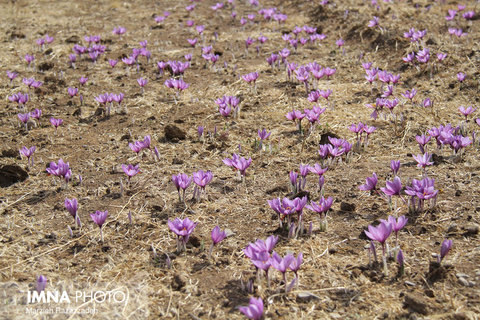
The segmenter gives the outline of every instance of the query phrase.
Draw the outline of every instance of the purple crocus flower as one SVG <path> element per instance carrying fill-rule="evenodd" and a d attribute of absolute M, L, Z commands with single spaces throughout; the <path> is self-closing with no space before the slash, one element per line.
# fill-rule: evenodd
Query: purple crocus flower
<path fill-rule="evenodd" d="M 206 171 L 205 173 L 202 169 L 198 171 L 193 173 L 193 180 L 196 185 L 194 189 L 194 193 L 193 197 L 197 199 L 198 202 L 200 200 L 200 196 L 202 191 L 206 194 L 206 187 L 208 183 L 210 183 L 213 178 L 213 175 L 211 171 Z"/>
<path fill-rule="evenodd" d="M 445 239 L 442 243 L 441 248 L 440 255 L 437 255 L 437 260 L 439 264 L 440 264 L 450 250 L 454 241 Z"/>
<path fill-rule="evenodd" d="M 474 107 L 470 106 L 466 108 L 464 106 L 460 106 L 458 110 L 459 110 L 462 115 L 465 116 L 465 120 L 467 121 L 467 117 L 471 114 L 473 113 L 478 109 L 476 108 L 472 108 Z"/>
<path fill-rule="evenodd" d="M 258 298 L 251 297 L 249 302 L 249 306 L 242 306 L 238 308 L 240 312 L 241 312 L 248 318 L 254 320 L 259 320 L 262 318 L 263 314 L 263 306 L 264 308 L 263 302 L 261 298 L 256 299 Z"/>
<path fill-rule="evenodd" d="M 392 171 L 392 174 L 395 176 L 397 176 L 400 168 L 400 161 L 398 160 L 391 160 L 390 167 Z"/>
<path fill-rule="evenodd" d="M 144 78 L 140 78 L 136 80 L 138 81 L 137 82 L 142 89 L 142 95 L 144 92 L 144 88 L 147 84 L 148 83 L 148 79 Z"/>
<path fill-rule="evenodd" d="M 368 231 L 365 231 L 365 234 L 372 240 L 373 240 L 377 241 L 381 243 L 385 254 L 385 243 L 392 231 L 392 225 L 386 221 L 382 221 L 377 227 L 375 227 L 371 225 L 368 226 Z"/>
<path fill-rule="evenodd" d="M 431 137 L 432 136 L 426 135 L 422 135 L 420 136 L 416 136 L 416 140 L 419 145 L 421 153 L 425 153 L 425 145 L 430 141 Z"/>
<path fill-rule="evenodd" d="M 378 241 L 382 244 L 383 262 L 383 266 L 385 275 L 387 275 L 388 271 L 387 266 L 387 258 L 385 254 L 385 243 L 392 232 L 392 225 L 389 223 L 385 221 L 381 221 L 379 225 L 375 227 L 371 225 L 368 226 L 368 231 L 365 231 L 365 234 L 372 240 Z"/>
<path fill-rule="evenodd" d="M 103 211 L 98 211 L 98 209 L 95 213 L 91 213 L 90 216 L 94 223 L 98 225 L 100 229 L 101 239 L 102 243 L 103 241 L 103 232 L 102 227 L 105 222 L 108 215 L 108 211 L 107 210 Z"/>
<path fill-rule="evenodd" d="M 460 72 L 455 76 L 457 76 L 457 80 L 460 82 L 462 82 L 466 79 L 466 75 L 462 72 Z"/>
<path fill-rule="evenodd" d="M 88 80 L 88 77 L 81 77 L 79 80 L 79 82 L 82 86 L 85 85 Z"/>
<path fill-rule="evenodd" d="M 271 132 L 267 132 L 266 129 L 260 130 L 260 128 L 257 132 L 258 134 L 258 138 L 259 136 L 260 140 L 264 140 L 268 139 L 271 134 Z"/>
<path fill-rule="evenodd" d="M 27 165 L 29 165 L 33 166 L 33 155 L 36 150 L 36 147 L 34 146 L 28 148 L 24 146 L 19 150 L 20 154 L 27 158 Z"/>
<path fill-rule="evenodd" d="M 76 198 L 70 199 L 66 198 L 64 204 L 66 209 L 74 219 L 75 223 L 78 227 L 81 227 L 80 218 L 79 218 L 77 213 L 78 209 L 78 202 Z"/>
<path fill-rule="evenodd" d="M 242 79 L 248 83 L 253 82 L 254 82 L 258 79 L 259 75 L 258 72 L 254 72 L 244 75 L 242 75 Z"/>
<path fill-rule="evenodd" d="M 220 242 L 225 239 L 227 235 L 226 232 L 221 230 L 219 226 L 217 226 L 212 230 L 211 234 L 211 238 L 214 245 L 218 244 Z"/>
<path fill-rule="evenodd" d="M 406 93 L 402 93 L 402 97 L 403 96 L 408 99 L 413 103 L 413 100 L 416 94 L 417 94 L 417 91 L 414 87 L 411 91 L 407 90 L 404 92 Z"/>
<path fill-rule="evenodd" d="M 185 204 L 185 191 L 190 185 L 192 181 L 192 178 L 187 175 L 187 174 L 183 173 L 176 175 L 172 175 L 172 180 L 178 192 L 180 202 L 182 199 L 180 192 L 180 189 L 182 189 L 183 195 L 183 201 Z"/>
<path fill-rule="evenodd" d="M 18 75 L 18 73 L 14 71 L 7 71 L 7 76 L 10 80 L 10 83 L 12 83 L 12 82 Z"/>
<path fill-rule="evenodd" d="M 31 65 L 31 63 L 35 60 L 35 56 L 34 55 L 26 54 L 24 58 L 25 58 L 25 60 L 28 64 L 29 68 Z"/>
<path fill-rule="evenodd" d="M 174 221 L 168 220 L 168 226 L 170 230 L 174 232 L 177 236 L 177 251 L 179 252 L 186 249 L 186 244 L 190 236 L 194 230 L 197 224 L 196 224 L 187 217 L 183 221 L 176 217 Z"/>
<path fill-rule="evenodd" d="M 139 173 L 140 172 L 139 165 L 134 166 L 131 164 L 128 165 L 122 164 L 122 166 L 121 166 L 123 170 L 128 177 L 128 181 L 130 182 L 131 177 L 132 177 Z"/>
<path fill-rule="evenodd" d="M 286 276 L 286 272 L 292 263 L 295 259 L 295 258 L 292 254 L 288 254 L 284 257 L 283 258 L 275 252 L 273 252 L 272 256 L 270 259 L 271 266 L 279 271 L 283 274 L 283 278 L 285 285 L 285 292 L 289 291 L 288 290 Z"/>
<path fill-rule="evenodd" d="M 426 167 L 433 164 L 433 162 L 429 160 L 431 160 L 432 155 L 428 153 L 423 153 L 425 154 L 413 155 L 413 157 L 417 162 L 417 166 L 418 168 L 422 168 L 425 170 Z"/>
<path fill-rule="evenodd" d="M 52 117 L 50 118 L 50 122 L 55 128 L 55 132 L 57 132 L 58 127 L 63 124 L 63 120 L 58 118 L 59 119 Z"/>
<path fill-rule="evenodd" d="M 37 277 L 36 291 L 39 293 L 45 290 L 47 283 L 47 278 L 45 276 L 41 275 Z"/>
<path fill-rule="evenodd" d="M 78 89 L 78 88 L 69 87 L 67 90 L 68 93 L 72 98 L 77 95 L 79 90 Z"/>
<path fill-rule="evenodd" d="M 25 130 L 28 131 L 28 122 L 30 117 L 29 113 L 25 113 L 25 114 L 20 113 L 16 115 L 18 116 L 18 117 L 21 122 L 25 124 Z"/>
<path fill-rule="evenodd" d="M 227 235 L 226 232 L 221 230 L 219 226 L 216 226 L 211 232 L 212 245 L 211 246 L 209 252 L 209 257 L 211 256 L 213 249 L 214 246 L 226 238 Z"/>
<path fill-rule="evenodd" d="M 241 157 L 234 153 L 231 158 L 229 158 L 223 159 L 223 162 L 228 166 L 230 166 L 234 168 L 239 171 L 242 177 L 243 180 L 246 174 L 246 170 L 251 164 L 252 160 L 250 157 L 247 161 L 247 159 L 243 157 Z"/>
<path fill-rule="evenodd" d="M 118 61 L 118 60 L 113 59 L 109 59 L 108 61 L 110 66 L 113 68 L 117 65 Z"/>
<path fill-rule="evenodd" d="M 364 185 L 360 185 L 359 188 L 360 190 L 365 191 L 371 191 L 376 190 L 376 186 L 378 182 L 378 179 L 376 173 L 374 172 L 372 176 L 373 177 L 368 177 L 366 178 L 366 182 Z"/>
<path fill-rule="evenodd" d="M 397 176 L 396 175 L 393 181 L 386 181 L 386 186 L 385 188 L 381 188 L 381 191 L 388 196 L 400 195 L 400 192 L 402 188 L 402 186 L 400 178 Z"/>
<path fill-rule="evenodd" d="M 118 27 L 114 27 L 113 32 L 113 34 L 117 35 L 121 35 L 125 34 L 126 30 L 126 28 L 119 26 Z"/>

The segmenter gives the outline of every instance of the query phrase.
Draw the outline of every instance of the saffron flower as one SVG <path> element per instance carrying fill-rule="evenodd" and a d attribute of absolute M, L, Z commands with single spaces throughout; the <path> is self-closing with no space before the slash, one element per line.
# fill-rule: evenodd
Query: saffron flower
<path fill-rule="evenodd" d="M 386 275 L 388 272 L 387 268 L 386 261 L 385 243 L 392 231 L 392 225 L 389 223 L 385 221 L 381 221 L 381 222 L 376 228 L 371 225 L 368 226 L 368 231 L 364 231 L 368 238 L 380 242 L 382 246 L 383 259 L 384 271 Z"/>
<path fill-rule="evenodd" d="M 261 129 L 263 130 L 258 129 L 257 133 L 260 140 L 259 143 L 259 149 L 262 150 L 263 150 L 263 140 L 265 140 L 269 138 L 271 134 L 271 132 L 267 132 L 267 130 L 265 129 Z"/>
<path fill-rule="evenodd" d="M 271 266 L 281 272 L 283 276 L 283 278 L 285 285 L 285 292 L 288 292 L 287 287 L 286 272 L 295 258 L 292 254 L 288 254 L 284 257 L 283 258 L 275 252 L 273 252 L 272 256 L 270 259 Z"/>
<path fill-rule="evenodd" d="M 25 124 L 25 130 L 28 131 L 28 122 L 30 117 L 29 113 L 22 114 L 20 113 L 17 115 L 20 121 Z"/>
<path fill-rule="evenodd" d="M 144 78 L 139 78 L 138 80 L 137 78 L 137 83 L 138 83 L 142 90 L 142 95 L 144 92 L 144 88 L 147 84 L 148 83 L 148 79 Z"/>
<path fill-rule="evenodd" d="M 239 171 L 242 177 L 242 180 L 244 180 L 246 174 L 246 170 L 251 164 L 252 160 L 250 157 L 247 161 L 247 159 L 243 157 L 241 157 L 234 153 L 231 158 L 229 158 L 223 159 L 223 163 Z"/>
<path fill-rule="evenodd" d="M 328 211 L 331 207 L 333 203 L 333 198 L 329 197 L 326 199 L 322 196 L 320 200 L 316 203 L 312 201 L 311 200 L 310 205 L 306 205 L 306 208 L 315 212 L 319 213 L 321 218 L 320 227 L 320 231 L 326 231 L 327 229 L 328 224 L 327 219 L 327 213 Z"/>
<path fill-rule="evenodd" d="M 47 278 L 45 276 L 41 275 L 37 277 L 37 281 L 36 290 L 38 293 L 45 290 L 47 283 Z"/>
<path fill-rule="evenodd" d="M 389 214 L 388 221 L 386 221 L 382 219 L 379 221 L 386 223 L 388 223 L 392 226 L 392 230 L 395 234 L 395 247 L 396 245 L 395 252 L 398 248 L 399 250 L 398 241 L 398 231 L 399 231 L 405 226 L 408 221 L 408 218 L 407 218 L 403 215 L 399 217 L 397 219 Z"/>
<path fill-rule="evenodd" d="M 371 191 L 376 190 L 376 186 L 378 182 L 378 179 L 376 173 L 374 172 L 372 176 L 373 177 L 368 177 L 366 178 L 366 182 L 364 185 L 360 185 L 359 188 L 360 190 L 365 191 Z"/>
<path fill-rule="evenodd" d="M 248 318 L 254 320 L 259 320 L 262 318 L 263 314 L 263 306 L 264 308 L 263 302 L 261 298 L 256 299 L 258 298 L 251 297 L 248 306 L 242 306 L 238 308 L 240 312 L 241 312 Z"/>
<path fill-rule="evenodd" d="M 396 195 L 400 195 L 400 192 L 402 188 L 402 186 L 400 178 L 397 176 L 396 175 L 393 181 L 386 181 L 386 187 L 384 188 L 380 188 L 383 193 L 390 197 Z"/>
<path fill-rule="evenodd" d="M 197 224 L 196 224 L 187 217 L 183 221 L 176 217 L 174 221 L 168 220 L 168 226 L 170 230 L 174 232 L 177 236 L 177 251 L 180 252 L 183 250 L 186 250 L 186 244 L 190 236 L 194 230 Z"/>
<path fill-rule="evenodd" d="M 27 166 L 33 166 L 34 162 L 33 159 L 33 155 L 36 150 L 36 147 L 34 146 L 28 148 L 24 146 L 19 150 L 21 157 L 22 155 L 27 158 Z"/>
<path fill-rule="evenodd" d="M 221 230 L 219 226 L 216 226 L 211 232 L 212 245 L 211 246 L 209 252 L 209 257 L 211 257 L 212 252 L 215 245 L 216 245 L 220 242 L 225 239 L 227 235 L 226 232 Z"/>
<path fill-rule="evenodd" d="M 69 87 L 67 90 L 68 93 L 72 98 L 77 95 L 79 90 L 77 89 L 79 88 Z"/>
<path fill-rule="evenodd" d="M 393 175 L 396 176 L 397 176 L 400 168 L 400 161 L 398 160 L 391 160 L 390 167 Z"/>
<path fill-rule="evenodd" d="M 10 85 L 14 79 L 18 76 L 18 73 L 14 71 L 7 71 L 7 77 L 8 77 L 10 81 Z"/>
<path fill-rule="evenodd" d="M 107 210 L 103 211 L 98 211 L 98 209 L 95 213 L 91 213 L 90 216 L 94 223 L 97 224 L 100 229 L 101 241 L 101 242 L 105 241 L 103 239 L 103 231 L 102 227 L 105 222 L 108 215 L 108 211 Z"/>
<path fill-rule="evenodd" d="M 78 227 L 82 227 L 81 226 L 80 220 L 77 213 L 78 209 L 78 202 L 76 198 L 70 199 L 66 198 L 64 204 L 66 209 L 74 219 L 76 225 L 78 225 Z"/>
<path fill-rule="evenodd" d="M 461 83 L 466 79 L 466 75 L 462 72 L 460 72 L 455 76 L 457 76 L 457 80 Z"/>
<path fill-rule="evenodd" d="M 423 153 L 425 154 L 413 155 L 413 157 L 417 162 L 417 166 L 418 168 L 422 168 L 425 172 L 425 168 L 428 166 L 433 164 L 433 162 L 429 160 L 431 160 L 432 155 L 428 153 Z"/>
<path fill-rule="evenodd" d="M 61 119 L 59 119 L 51 117 L 50 119 L 50 123 L 55 127 L 55 133 L 57 133 L 57 130 L 59 126 L 63 124 L 63 120 Z"/>
<path fill-rule="evenodd" d="M 432 136 L 426 135 L 422 135 L 420 136 L 416 136 L 416 140 L 419 145 L 419 146 L 421 153 L 425 153 L 425 148 L 426 144 L 430 141 L 431 137 Z"/>
<path fill-rule="evenodd" d="M 464 106 L 460 106 L 459 109 L 460 113 L 464 116 L 465 116 L 465 120 L 467 121 L 467 117 L 471 114 L 475 112 L 478 109 L 476 108 L 472 108 L 474 107 L 470 106 L 466 108 Z"/>
<path fill-rule="evenodd" d="M 193 173 L 193 180 L 196 185 L 194 189 L 194 193 L 193 197 L 197 199 L 198 202 L 200 199 L 201 192 L 206 193 L 206 187 L 208 183 L 210 183 L 213 178 L 213 175 L 211 171 L 206 171 L 205 173 L 202 169 L 198 171 Z"/>
<path fill-rule="evenodd" d="M 241 77 L 245 82 L 249 83 L 253 83 L 254 92 L 256 92 L 256 80 L 257 80 L 259 76 L 258 72 L 254 72 L 244 75 L 241 76 Z"/>
<path fill-rule="evenodd" d="M 140 172 L 139 165 L 134 166 L 130 164 L 128 166 L 124 164 L 121 165 L 123 166 L 121 166 L 123 170 L 128 177 L 128 182 L 130 182 L 131 177 L 132 177 L 139 173 Z"/>
<path fill-rule="evenodd" d="M 446 256 L 450 250 L 454 241 L 445 239 L 442 243 L 441 248 L 440 255 L 437 255 L 437 262 L 440 264 Z"/>
<path fill-rule="evenodd" d="M 68 161 L 66 164 L 63 160 L 64 159 L 58 159 L 58 164 L 54 162 L 50 162 L 49 166 L 46 170 L 48 174 L 53 175 L 59 177 L 63 177 L 65 180 L 67 184 L 70 179 L 72 174 Z"/>
<path fill-rule="evenodd" d="M 192 177 L 191 179 L 187 174 L 183 173 L 182 173 L 178 175 L 172 175 L 172 181 L 174 184 L 177 190 L 179 196 L 179 200 L 182 201 L 182 197 L 180 193 L 180 189 L 182 189 L 183 199 L 184 204 L 185 202 L 185 191 L 190 185 L 192 181 Z"/>

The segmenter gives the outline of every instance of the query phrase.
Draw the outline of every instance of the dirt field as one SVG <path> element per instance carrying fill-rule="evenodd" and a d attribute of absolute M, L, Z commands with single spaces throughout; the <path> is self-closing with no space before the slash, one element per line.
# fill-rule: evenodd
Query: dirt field
<path fill-rule="evenodd" d="M 263 298 L 264 319 L 478 319 L 480 314 L 480 175 L 479 142 L 474 133 L 480 129 L 479 95 L 480 35 L 478 2 L 434 1 L 325 1 L 229 1 L 219 5 L 214 1 L 18 1 L 1 1 L 0 100 L 0 319 L 245 319 L 238 306 L 247 306 L 251 297 Z M 304 253 L 296 283 L 293 271 L 287 271 L 285 283 L 281 272 L 269 267 L 270 284 L 243 251 L 249 244 L 272 235 L 279 237 L 273 250 L 280 255 Z M 112 302 L 28 303 L 27 292 L 35 289 L 39 275 L 47 277 L 46 291 L 128 291 L 129 299 L 120 305 Z M 298 225 L 295 214 L 283 218 L 282 228 L 267 200 L 304 198 L 318 203 L 322 196 L 334 198 L 327 216 L 328 229 L 322 231 L 320 214 L 305 207 L 302 216 L 304 232 L 288 231 L 288 220 Z M 383 270 L 381 243 L 374 241 L 379 262 L 374 262 L 365 231 L 390 215 L 408 217 L 407 225 L 399 231 L 397 249 L 393 232 L 388 239 L 387 273 Z M 409 200 L 406 187 L 426 177 L 435 179 L 436 206 L 413 211 L 400 199 Z M 198 202 L 193 198 L 194 182 L 186 189 L 185 202 L 180 201 L 171 175 L 211 170 L 213 177 Z M 300 175 L 300 165 L 328 165 L 322 194 L 318 187 L 318 174 L 309 172 L 304 189 L 293 191 L 288 174 L 293 170 Z M 197 224 L 183 251 L 177 253 L 177 236 L 169 229 L 168 220 L 188 218 Z M 285 116 L 293 110 L 312 109 L 313 105 L 326 108 L 313 129 L 305 116 L 301 130 Z M 352 146 L 350 153 L 323 160 L 318 151 L 331 142 L 329 138 L 346 139 Z M 391 160 L 400 160 L 401 192 L 389 203 L 380 189 L 395 178 L 390 168 Z M 432 157 L 424 173 L 413 157 L 421 153 L 415 136 L 430 135 L 426 150 Z M 239 98 L 238 111 L 222 117 L 216 99 L 231 95 Z M 222 161 L 234 154 L 253 160 L 243 176 Z M 68 162 L 72 173 L 68 182 L 45 171 L 60 159 Z M 377 129 L 358 145 L 350 126 L 360 122 Z M 447 136 L 439 149 L 432 128 L 451 124 L 457 145 Z M 229 234 L 209 253 L 212 229 L 218 225 Z M 65 199 L 77 198 L 80 228 L 65 207 Z M 99 228 L 89 216 L 96 211 L 109 211 L 100 237 Z M 103 93 L 125 94 L 122 104 L 97 102 Z M 378 177 L 377 192 L 358 189 L 375 172 Z M 190 86 L 178 94 L 164 82 L 181 79 Z M 129 146 L 149 135 L 152 143 L 137 154 Z M 454 243 L 440 265 L 436 262 L 445 238 Z M 139 165 L 140 172 L 128 181 L 121 165 Z M 22 123 L 17 115 L 31 112 L 41 109 L 41 117 Z M 32 166 L 18 150 L 35 146 Z M 315 90 L 331 90 L 331 95 L 312 103 Z M 279 55 L 272 68 L 266 60 L 286 47 L 291 53 Z M 257 129 L 271 132 L 260 150 Z M 400 247 L 404 256 L 404 273 L 400 270 L 395 254 Z M 256 83 L 247 83 L 241 76 L 258 71 Z M 184 62 L 191 60 L 183 74 L 176 73 L 177 61 Z M 46 310 L 61 305 L 78 311 L 52 312 Z M 335 69 L 334 75 L 319 74 L 317 81 L 313 71 L 325 72 L 326 68 Z M 462 106 L 476 109 L 465 117 L 458 109 Z M 51 117 L 64 120 L 56 130 L 50 121 Z M 86 308 L 97 307 L 97 314 L 79 314 Z M 45 314 L 27 313 L 29 307 L 43 309 Z M 414 88 L 417 92 L 412 100 L 402 95 Z M 22 105 L 18 94 L 29 94 L 29 101 Z M 288 78 L 287 63 L 298 65 Z M 369 104 L 377 107 L 378 117 L 374 119 Z M 136 80 L 149 79 L 143 90 Z M 19 74 L 10 82 L 7 71 Z M 302 83 L 302 66 L 309 78 Z M 79 88 L 72 98 L 68 88 Z M 113 68 L 108 61 L 112 59 L 119 61 Z M 26 54 L 35 56 L 29 65 Z M 413 52 L 412 62 L 403 61 Z M 197 38 L 195 47 L 187 41 Z M 365 78 L 370 71 L 372 84 Z M 162 70 L 157 63 L 168 63 Z M 205 128 L 199 137 L 198 126 Z"/>

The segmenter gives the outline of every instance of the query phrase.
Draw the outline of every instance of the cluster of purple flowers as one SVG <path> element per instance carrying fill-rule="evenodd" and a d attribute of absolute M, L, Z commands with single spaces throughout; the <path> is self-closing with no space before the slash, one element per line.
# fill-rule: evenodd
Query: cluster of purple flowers
<path fill-rule="evenodd" d="M 223 96 L 222 98 L 218 98 L 215 102 L 218 106 L 219 110 L 219 112 L 223 117 L 227 118 L 230 114 L 232 110 L 234 111 L 233 116 L 235 119 L 238 115 L 238 109 L 239 103 L 240 101 L 238 97 L 234 96 Z"/>
<path fill-rule="evenodd" d="M 257 270 L 257 275 L 261 276 L 259 272 L 261 270 L 265 271 L 268 286 L 270 287 L 269 269 L 272 267 L 276 269 L 282 273 L 286 292 L 288 292 L 296 282 L 298 286 L 298 271 L 300 268 L 303 261 L 303 253 L 299 253 L 296 258 L 293 254 L 289 253 L 282 257 L 273 250 L 278 241 L 278 236 L 270 236 L 265 240 L 258 239 L 255 243 L 249 243 L 247 247 L 243 251 L 246 257 L 248 257 Z M 295 277 L 290 284 L 287 283 L 286 274 L 288 270 L 294 271 Z"/>
<path fill-rule="evenodd" d="M 122 93 L 114 94 L 116 93 L 105 93 L 100 95 L 96 97 L 95 96 L 95 100 L 100 103 L 100 104 L 105 106 L 106 110 L 106 115 L 109 116 L 111 111 L 111 107 L 113 107 L 113 102 L 117 102 L 119 107 L 120 108 L 121 108 L 123 99 L 124 99 L 124 94 Z"/>
<path fill-rule="evenodd" d="M 19 92 L 7 97 L 10 100 L 8 101 L 17 102 L 19 107 L 23 109 L 28 101 L 29 101 L 29 97 L 28 93 L 22 94 L 24 93 Z"/>
<path fill-rule="evenodd" d="M 23 78 L 22 82 L 30 88 L 34 88 L 36 89 L 42 86 L 43 84 L 42 82 L 38 81 L 33 78 Z"/>
<path fill-rule="evenodd" d="M 251 158 L 247 159 L 238 155 L 234 153 L 233 155 L 232 153 L 232 158 L 229 158 L 223 159 L 223 163 L 233 168 L 238 171 L 241 176 L 243 181 L 244 181 L 246 174 L 246 169 L 250 166 L 252 162 Z"/>
<path fill-rule="evenodd" d="M 446 125 L 441 125 L 438 127 L 431 128 L 428 132 L 430 136 L 436 139 L 437 145 L 438 148 L 442 148 L 444 145 L 448 145 L 453 150 L 454 154 L 458 153 L 464 148 L 472 144 L 472 140 L 468 137 L 462 136 L 460 133 L 461 127 L 452 127 L 450 123 Z"/>
<path fill-rule="evenodd" d="M 48 174 L 55 176 L 64 178 L 65 182 L 68 183 L 71 178 L 72 172 L 71 170 L 68 162 L 66 163 L 62 160 L 64 159 L 58 159 L 58 164 L 54 162 L 50 162 L 49 166 L 46 170 Z"/>
<path fill-rule="evenodd" d="M 176 217 L 174 221 L 168 220 L 168 226 L 177 236 L 177 251 L 180 252 L 183 250 L 186 250 L 186 244 L 190 236 L 193 232 L 197 224 L 192 221 L 188 218 L 182 220 Z"/>
<path fill-rule="evenodd" d="M 365 148 L 368 144 L 369 135 L 376 131 L 376 127 L 372 126 L 369 126 L 360 122 L 357 124 L 352 124 L 349 126 L 349 130 L 354 133 L 356 134 L 356 140 L 357 138 L 356 146 L 359 147 L 363 144 Z M 365 133 L 365 137 L 363 137 L 363 133 Z"/>
<path fill-rule="evenodd" d="M 199 201 L 202 193 L 206 194 L 206 186 L 210 183 L 213 178 L 213 175 L 211 171 L 206 171 L 200 170 L 193 173 L 193 177 L 188 176 L 187 174 L 183 173 L 176 175 L 172 175 L 172 180 L 177 190 L 179 196 L 179 200 L 185 202 L 186 201 L 185 196 L 185 192 L 187 188 L 191 185 L 192 179 L 195 184 L 195 186 L 193 194 L 193 198 Z M 181 195 L 180 190 L 183 190 Z"/>
<path fill-rule="evenodd" d="M 399 83 L 400 78 L 400 74 L 395 75 L 387 71 L 381 70 L 377 68 L 373 68 L 371 63 L 367 62 L 362 64 L 366 74 L 365 79 L 371 84 L 378 79 L 381 82 L 388 85 L 394 85 Z M 384 92 L 384 95 L 391 95 L 391 93 L 389 94 L 385 94 Z"/>
<path fill-rule="evenodd" d="M 129 148 L 133 151 L 138 155 L 143 149 L 148 149 L 154 153 L 155 157 L 159 160 L 160 160 L 160 156 L 157 147 L 154 147 L 154 150 L 151 149 L 151 137 L 150 135 L 146 135 L 143 140 L 134 141 L 133 143 L 129 143 Z"/>
<path fill-rule="evenodd" d="M 326 144 L 319 145 L 319 150 L 318 152 L 320 156 L 323 166 L 326 159 L 328 165 L 332 165 L 337 161 L 342 162 L 342 156 L 345 156 L 345 162 L 348 158 L 348 155 L 352 148 L 352 144 L 350 144 L 347 140 L 333 137 L 329 136 L 328 138 L 330 143 Z"/>

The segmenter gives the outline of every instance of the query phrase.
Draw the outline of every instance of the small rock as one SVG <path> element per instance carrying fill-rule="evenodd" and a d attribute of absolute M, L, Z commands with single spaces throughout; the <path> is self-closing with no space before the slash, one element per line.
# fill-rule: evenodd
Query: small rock
<path fill-rule="evenodd" d="M 473 236 L 479 233 L 479 230 L 480 228 L 478 224 L 472 224 L 465 227 L 465 231 L 464 236 Z"/>
<path fill-rule="evenodd" d="M 452 224 L 448 227 L 447 232 L 448 233 L 453 233 L 458 231 L 458 227 L 457 224 Z"/>
<path fill-rule="evenodd" d="M 79 37 L 80 36 L 74 35 L 71 36 L 65 40 L 66 43 L 70 43 L 75 44 L 80 42 L 81 41 Z"/>
<path fill-rule="evenodd" d="M 172 288 L 175 290 L 181 290 L 186 284 L 188 279 L 186 275 L 177 273 L 174 277 L 172 283 Z"/>
<path fill-rule="evenodd" d="M 176 142 L 180 140 L 185 140 L 186 136 L 186 135 L 185 131 L 174 125 L 166 125 L 164 129 L 165 137 L 167 141 Z"/>
<path fill-rule="evenodd" d="M 407 293 L 406 295 L 405 293 L 405 298 L 404 302 L 407 308 L 409 308 L 411 311 L 419 313 L 424 315 L 428 314 L 428 307 L 429 303 L 426 299 L 419 295 L 414 293 Z"/>
<path fill-rule="evenodd" d="M 340 210 L 346 212 L 351 212 L 355 211 L 355 204 L 352 203 L 342 202 L 341 201 Z"/>
<path fill-rule="evenodd" d="M 472 319 L 464 312 L 458 312 L 453 315 L 453 318 L 456 320 L 467 320 Z"/>
<path fill-rule="evenodd" d="M 297 301 L 300 302 L 308 302 L 315 299 L 320 299 L 318 296 L 310 292 L 299 292 L 297 295 Z"/>
<path fill-rule="evenodd" d="M 462 285 L 467 287 L 471 285 L 470 284 L 469 281 L 462 277 L 461 277 L 459 278 L 458 279 L 459 283 Z"/>
<path fill-rule="evenodd" d="M 184 163 L 185 162 L 181 159 L 175 157 L 174 159 L 173 157 L 172 164 L 178 164 L 180 165 Z"/>

